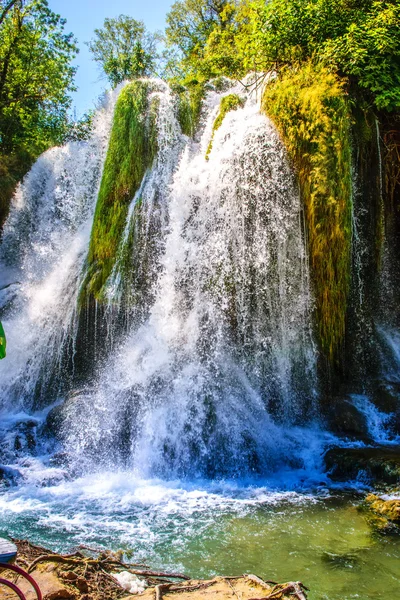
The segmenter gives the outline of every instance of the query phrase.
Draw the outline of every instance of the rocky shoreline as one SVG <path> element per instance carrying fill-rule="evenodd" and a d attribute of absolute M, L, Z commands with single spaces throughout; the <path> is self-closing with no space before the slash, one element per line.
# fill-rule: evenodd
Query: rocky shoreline
<path fill-rule="evenodd" d="M 198 580 L 182 574 L 151 571 L 146 566 L 124 562 L 122 552 L 115 553 L 81 546 L 74 552 L 66 555 L 58 554 L 24 540 L 13 540 L 18 548 L 17 565 L 29 572 L 39 585 L 45 600 L 136 600 L 139 596 L 144 600 L 204 600 L 214 596 L 221 600 L 274 600 L 307 600 L 306 587 L 300 582 L 289 582 L 281 583 L 263 580 L 252 574 L 215 577 L 209 580 Z M 30 585 L 10 572 L 3 570 L 2 577 L 7 577 L 18 585 L 28 600 L 36 600 L 36 595 Z M 15 595 L 6 592 L 1 588 L 2 600 L 14 600 Z"/>

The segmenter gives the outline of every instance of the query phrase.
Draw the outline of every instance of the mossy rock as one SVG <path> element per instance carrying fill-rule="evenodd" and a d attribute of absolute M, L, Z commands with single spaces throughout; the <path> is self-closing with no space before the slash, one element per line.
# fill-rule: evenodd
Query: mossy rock
<path fill-rule="evenodd" d="M 377 495 L 371 494 L 366 497 L 365 502 L 369 505 L 371 510 L 380 515 L 384 517 L 388 520 L 400 526 L 400 498 L 396 499 L 385 500 Z"/>
<path fill-rule="evenodd" d="M 236 110 L 243 107 L 245 103 L 245 100 L 236 94 L 229 94 L 222 98 L 220 103 L 219 112 L 214 122 L 212 130 L 212 134 L 207 150 L 205 159 L 208 160 L 210 152 L 211 152 L 215 133 L 221 126 L 226 115 L 231 111 Z"/>
<path fill-rule="evenodd" d="M 350 287 L 352 227 L 351 223 L 352 203 L 351 117 L 344 81 L 324 67 L 306 63 L 300 67 L 282 70 L 279 77 L 268 82 L 263 92 L 262 107 L 264 113 L 272 119 L 281 135 L 297 172 L 302 199 L 304 204 L 311 272 L 316 303 L 317 332 L 322 352 L 330 364 L 341 364 L 345 336 L 347 305 Z"/>
<path fill-rule="evenodd" d="M 158 104 L 157 99 L 150 103 L 149 93 L 152 91 L 151 82 L 144 80 L 137 80 L 123 88 L 118 98 L 115 109 L 112 129 L 101 181 L 92 229 L 87 264 L 87 271 L 80 295 L 81 307 L 89 297 L 102 301 L 105 285 L 116 261 L 118 247 L 125 227 L 129 205 L 140 186 L 146 172 L 151 166 L 157 151 L 157 118 Z"/>
<path fill-rule="evenodd" d="M 201 111 L 202 102 L 205 92 L 205 88 L 203 83 L 196 81 L 191 81 L 185 86 L 177 84 L 172 84 L 171 87 L 172 91 L 178 95 L 178 106 L 177 117 L 183 134 L 192 137 L 194 136 L 199 124 Z"/>
<path fill-rule="evenodd" d="M 324 459 L 326 468 L 332 480 L 337 481 L 347 481 L 359 478 L 375 485 L 384 486 L 391 486 L 400 484 L 400 446 L 380 446 L 378 447 L 350 448 L 331 448 L 325 455 Z"/>
<path fill-rule="evenodd" d="M 367 521 L 374 531 L 380 534 L 400 533 L 400 499 L 392 499 L 386 500 L 374 494 L 369 494 L 359 508 L 360 512 L 364 514 Z"/>

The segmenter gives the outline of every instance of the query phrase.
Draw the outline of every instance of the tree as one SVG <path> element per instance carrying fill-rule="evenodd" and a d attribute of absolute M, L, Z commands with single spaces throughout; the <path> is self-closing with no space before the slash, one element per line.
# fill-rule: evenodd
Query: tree
<path fill-rule="evenodd" d="M 14 188 L 16 181 L 21 178 L 35 158 L 48 147 L 62 141 L 68 120 L 67 115 L 71 102 L 69 93 L 75 89 L 73 83 L 75 68 L 71 66 L 71 61 L 78 51 L 72 34 L 64 33 L 65 20 L 49 9 L 47 0 L 0 0 L 0 202 L 0 226 L 7 209 L 8 199 Z"/>
<path fill-rule="evenodd" d="M 114 87 L 126 79 L 131 79 L 139 77 L 155 75 L 158 57 L 157 52 L 157 44 L 160 39 L 160 35 L 147 32 L 143 22 L 121 14 L 118 18 L 105 19 L 103 29 L 95 29 L 95 38 L 88 43 L 89 48 L 93 55 L 95 61 L 99 63 L 110 84 Z"/>
<path fill-rule="evenodd" d="M 209 65 L 204 62 L 204 54 L 207 41 L 212 32 L 217 28 L 223 31 L 227 28 L 233 17 L 234 10 L 226 10 L 228 6 L 233 6 L 237 3 L 226 0 L 177 0 L 173 5 L 167 17 L 166 39 L 169 46 L 177 47 L 180 52 L 183 66 L 186 71 L 196 75 L 202 75 L 206 78 L 213 75 L 209 71 Z"/>
<path fill-rule="evenodd" d="M 221 0 L 180 0 L 174 4 L 168 17 L 167 40 L 179 48 L 183 56 L 182 64 L 188 74 L 202 74 L 206 77 L 222 74 L 237 78 L 250 71 L 276 71 L 311 60 L 315 63 L 322 63 L 341 76 L 347 77 L 354 88 L 378 108 L 392 111 L 400 109 L 400 0 L 268 0 L 242 0 L 228 3 Z"/>

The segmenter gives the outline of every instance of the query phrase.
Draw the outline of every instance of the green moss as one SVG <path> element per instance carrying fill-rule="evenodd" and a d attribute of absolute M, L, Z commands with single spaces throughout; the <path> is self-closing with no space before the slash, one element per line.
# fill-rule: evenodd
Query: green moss
<path fill-rule="evenodd" d="M 204 97 L 204 84 L 196 81 L 192 81 L 187 84 L 187 86 L 178 85 L 172 86 L 173 91 L 178 94 L 179 101 L 178 108 L 178 120 L 183 134 L 193 138 L 198 126 L 200 117 L 202 101 Z"/>
<path fill-rule="evenodd" d="M 87 274 L 81 290 L 80 299 L 81 305 L 88 296 L 101 300 L 104 286 L 115 264 L 117 252 L 125 225 L 130 202 L 139 188 L 146 170 L 151 167 L 157 148 L 156 118 L 158 106 L 157 100 L 150 105 L 149 98 L 149 82 L 139 80 L 127 85 L 121 92 L 116 104 L 112 129 L 95 212 L 89 249 Z"/>
<path fill-rule="evenodd" d="M 208 146 L 206 154 L 206 160 L 208 160 L 212 147 L 215 133 L 220 127 L 227 113 L 231 111 L 236 110 L 244 106 L 245 101 L 236 94 L 229 94 L 221 99 L 220 105 L 219 112 L 214 122 L 213 126 L 211 139 Z"/>
<path fill-rule="evenodd" d="M 317 326 L 321 349 L 330 362 L 337 361 L 344 341 L 347 305 L 350 281 L 351 255 L 351 219 L 352 193 L 350 127 L 349 109 L 343 81 L 323 67 L 316 67 L 309 63 L 296 69 L 283 71 L 280 77 L 267 84 L 263 94 L 262 109 L 274 122 L 282 136 L 290 156 L 297 170 L 302 198 L 304 203 L 309 246 L 310 260 L 316 303 Z"/>
<path fill-rule="evenodd" d="M 122 289 L 122 296 L 125 306 L 132 307 L 138 304 L 139 300 L 146 291 L 146 287 L 148 283 L 146 280 L 148 247 L 146 249 L 146 243 L 152 243 L 142 235 L 141 235 L 144 223 L 143 212 L 143 202 L 142 197 L 138 196 L 129 225 L 129 231 L 127 236 L 120 248 L 118 255 L 118 271 L 121 275 Z"/>

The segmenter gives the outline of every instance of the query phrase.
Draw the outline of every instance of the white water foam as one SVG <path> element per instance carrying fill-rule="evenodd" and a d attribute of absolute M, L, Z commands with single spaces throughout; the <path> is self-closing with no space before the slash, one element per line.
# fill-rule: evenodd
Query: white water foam
<path fill-rule="evenodd" d="M 221 96 L 211 91 L 205 102 L 204 133 L 199 143 L 188 141 L 170 186 L 163 189 L 163 206 L 168 215 L 165 243 L 161 245 L 155 300 L 149 308 L 149 319 L 138 329 L 133 326 L 127 340 L 119 347 L 99 374 L 99 385 L 81 397 L 77 397 L 66 406 L 66 446 L 95 465 L 126 464 L 147 476 L 215 476 L 219 473 L 242 475 L 248 472 L 266 472 L 289 465 L 295 470 L 303 466 L 302 441 L 293 427 L 305 420 L 312 421 L 316 391 L 316 358 L 311 329 L 311 302 L 307 260 L 302 228 L 300 198 L 283 146 L 272 124 L 260 113 L 258 105 L 248 97 L 245 107 L 227 114 L 222 125 L 215 135 L 209 161 L 204 158 Z M 172 143 L 165 154 L 179 155 Z M 171 111 L 169 128 L 176 127 L 176 120 Z M 118 264 L 113 279 L 118 282 Z"/>
<path fill-rule="evenodd" d="M 391 444 L 398 445 L 400 441 L 400 436 L 393 436 L 390 431 L 390 424 L 393 417 L 393 413 L 387 413 L 379 410 L 367 396 L 352 394 L 351 396 L 353 404 L 365 417 L 370 437 L 375 443 L 382 444 Z"/>
<path fill-rule="evenodd" d="M 53 395 L 57 389 L 57 378 L 61 391 L 63 387 L 62 365 L 68 345 L 73 349 L 76 306 L 80 277 L 87 251 L 94 208 L 112 121 L 114 106 L 119 93 L 119 89 L 106 97 L 103 107 L 99 109 L 94 119 L 92 136 L 88 142 L 72 142 L 60 147 L 50 149 L 39 158 L 18 188 L 13 200 L 9 217 L 5 225 L 0 253 L 0 294 L 3 310 L 2 319 L 7 337 L 7 359 L 0 362 L 0 406 L 9 410 L 31 409 L 35 405 L 47 405 L 57 399 L 47 397 L 49 383 L 54 380 Z"/>

